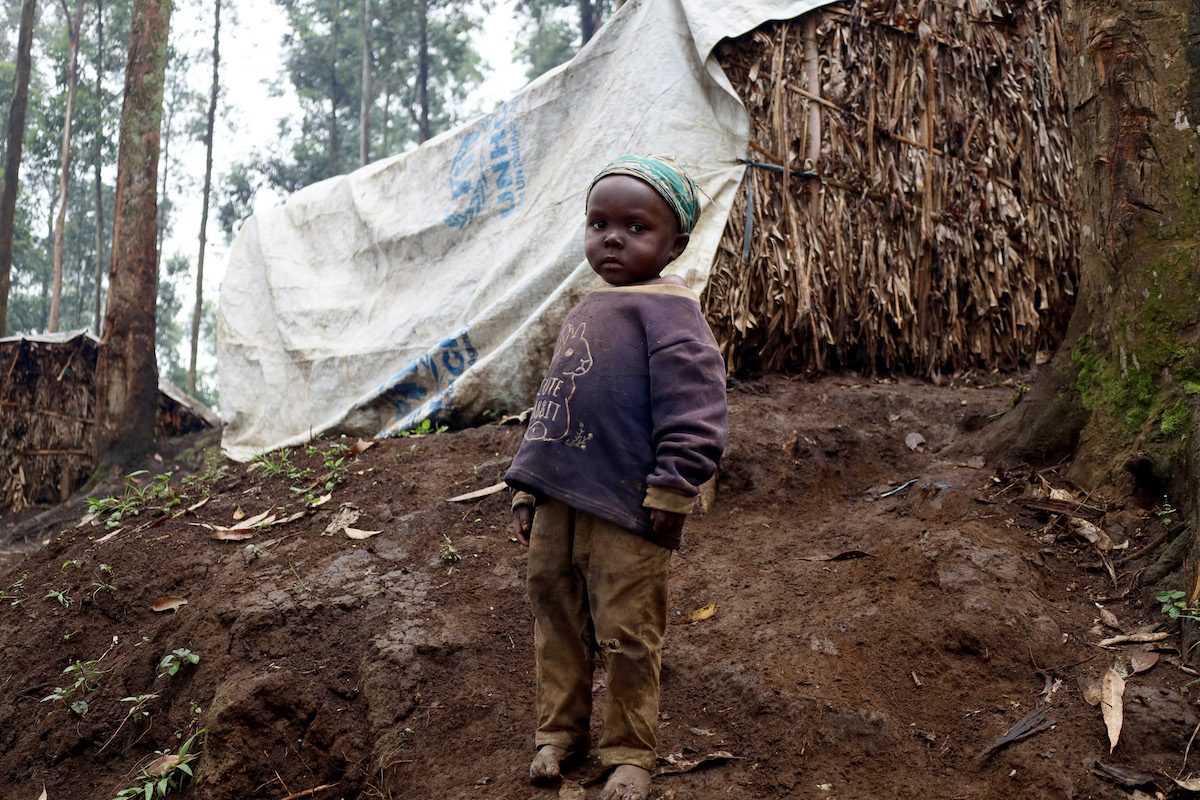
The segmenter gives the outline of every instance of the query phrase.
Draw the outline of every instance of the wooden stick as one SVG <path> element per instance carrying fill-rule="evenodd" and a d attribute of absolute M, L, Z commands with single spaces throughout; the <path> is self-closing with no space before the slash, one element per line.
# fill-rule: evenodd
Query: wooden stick
<path fill-rule="evenodd" d="M 323 791 L 337 787 L 341 783 L 333 783 L 319 786 L 281 798 L 281 800 L 298 800 L 301 798 L 309 797 Z"/>

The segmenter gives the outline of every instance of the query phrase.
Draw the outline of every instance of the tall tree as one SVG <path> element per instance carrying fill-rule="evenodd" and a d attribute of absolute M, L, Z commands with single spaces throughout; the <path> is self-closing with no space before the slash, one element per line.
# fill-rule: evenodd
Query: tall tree
<path fill-rule="evenodd" d="M 220 89 L 219 70 L 220 58 L 219 45 L 221 0 L 214 0 L 214 11 L 212 80 L 206 124 L 205 141 L 206 152 L 205 171 L 202 195 L 202 209 L 199 233 L 199 247 L 196 280 L 196 295 L 191 328 L 190 357 L 187 379 L 187 390 L 190 395 L 195 395 L 197 362 L 203 304 L 203 283 L 213 159 L 214 129 L 217 103 Z"/>
<path fill-rule="evenodd" d="M 31 66 L 31 53 L 36 5 L 36 0 L 23 0 L 18 42 L 17 65 L 11 106 L 8 118 L 5 166 L 2 184 L 0 188 L 0 336 L 7 330 L 8 298 L 10 285 L 15 225 L 16 206 Z"/>
<path fill-rule="evenodd" d="M 103 0 L 97 0 L 97 12 L 96 19 L 97 41 L 95 65 L 95 96 L 101 111 L 98 117 L 94 142 L 94 188 L 95 240 L 93 317 L 92 330 L 97 337 L 102 334 L 102 291 L 104 239 L 103 230 L 103 192 L 102 169 L 103 147 L 103 127 L 102 122 L 104 102 L 103 78 L 104 74 L 104 21 Z"/>
<path fill-rule="evenodd" d="M 373 17 L 371 11 L 371 0 L 363 0 L 361 33 L 362 39 L 361 95 L 360 106 L 360 165 L 364 166 L 370 162 L 371 113 L 372 99 L 372 39 Z"/>
<path fill-rule="evenodd" d="M 517 0 L 516 11 L 524 20 L 515 50 L 517 56 L 528 64 L 527 76 L 531 79 L 568 60 L 593 37 L 606 17 L 621 4 L 621 0 L 536 0 Z"/>
<path fill-rule="evenodd" d="M 288 76 L 300 99 L 302 117 L 284 124 L 281 134 L 291 152 L 276 152 L 263 170 L 268 183 L 286 193 L 361 165 L 365 138 L 368 155 L 383 139 L 382 150 L 393 151 L 410 142 L 421 142 L 454 124 L 456 105 L 480 78 L 479 59 L 469 37 L 476 24 L 472 8 L 460 0 L 370 0 L 371 26 L 344 24 L 350 5 L 363 12 L 363 0 L 275 0 L 286 11 L 290 29 L 284 38 Z M 392 104 L 401 109 L 405 120 L 393 125 Z M 358 139 L 358 150 L 342 147 L 343 142 Z M 372 121 L 375 115 L 382 119 L 377 136 Z M 358 104 L 359 114 L 344 113 Z"/>
<path fill-rule="evenodd" d="M 1133 561 L 1144 583 L 1153 583 L 1178 568 L 1190 546 L 1185 573 L 1189 608 L 1200 600 L 1200 536 L 1200 490 L 1200 266 L 1200 163 L 1195 156 L 1200 107 L 1200 49 L 1197 45 L 1196 10 L 1193 0 L 1074 0 L 1068 3 L 1063 33 L 1079 50 L 1066 57 L 1081 229 L 1080 293 L 1067 336 L 1043 378 L 993 433 L 995 451 L 1037 459 L 1075 454 L 1069 477 L 1087 489 L 1108 487 L 1160 502 L 1165 492 L 1193 518 L 1171 548 L 1152 554 L 1156 562 Z"/>
<path fill-rule="evenodd" d="M 63 127 L 61 154 L 61 169 L 59 185 L 59 208 L 54 231 L 54 253 L 53 286 L 47 331 L 56 332 L 58 327 L 62 293 L 63 273 L 63 257 L 71 159 L 71 138 L 77 80 L 78 54 L 84 7 L 84 0 L 77 0 L 73 17 L 65 0 L 60 0 L 67 26 L 68 42 L 67 96 Z"/>
<path fill-rule="evenodd" d="M 101 463 L 128 465 L 142 457 L 152 443 L 157 402 L 157 366 L 155 358 L 155 305 L 157 290 L 156 244 L 157 230 L 157 172 L 171 0 L 134 0 L 120 134 L 112 259 L 104 336 L 99 347 L 97 400 L 98 446 Z"/>

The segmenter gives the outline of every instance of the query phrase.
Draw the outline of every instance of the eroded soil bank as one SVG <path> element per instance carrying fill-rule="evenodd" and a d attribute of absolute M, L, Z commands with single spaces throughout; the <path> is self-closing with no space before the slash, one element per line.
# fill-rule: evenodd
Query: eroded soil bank
<path fill-rule="evenodd" d="M 1112 550 L 1116 585 L 1097 550 L 1061 517 L 1030 506 L 1048 485 L 1065 488 L 1056 471 L 981 461 L 970 448 L 974 435 L 1011 402 L 1015 389 L 992 382 L 936 386 L 841 375 L 814 382 L 773 377 L 738 384 L 730 391 L 731 439 L 712 510 L 690 521 L 673 564 L 671 615 L 676 619 L 713 604 L 711 617 L 670 627 L 664 658 L 659 798 L 1119 798 L 1135 791 L 1099 774 L 1098 763 L 1141 770 L 1142 791 L 1166 790 L 1200 764 L 1184 752 L 1200 720 L 1176 656 L 1177 631 L 1152 599 L 1157 587 L 1140 587 Z M 206 730 L 193 784 L 179 796 L 197 798 L 556 798 L 560 788 L 536 789 L 525 780 L 533 726 L 532 623 L 523 593 L 524 551 L 510 538 L 504 493 L 453 504 L 446 499 L 497 483 L 520 440 L 520 426 L 491 425 L 471 430 L 384 441 L 356 455 L 332 441 L 260 467 L 210 462 L 150 506 L 111 530 L 102 521 L 74 527 L 86 509 L 66 509 L 41 548 L 0 571 L 0 795 L 6 798 L 105 800 L 138 783 L 141 769 L 201 728 Z M 1171 517 L 1124 499 L 1092 497 L 1096 525 L 1132 551 L 1159 537 Z M 1113 664 L 1128 674 L 1119 742 L 1111 754 L 1102 710 L 1084 697 Z M 1038 707 L 1054 725 L 979 758 L 996 739 Z M 599 768 L 591 761 L 570 774 L 562 796 L 594 796 Z M 1146 628 L 1169 634 L 1160 642 L 1099 648 L 1101 639 Z M 244 539 L 218 540 L 213 535 L 265 512 L 275 520 Z M 177 649 L 200 657 L 170 676 L 160 662 Z M 42 701 L 86 673 L 91 679 L 61 700 Z M 164 596 L 187 600 L 174 612 L 151 609 Z M 1116 618 L 1105 627 L 1097 601 Z M 379 534 L 350 539 L 344 528 Z"/>

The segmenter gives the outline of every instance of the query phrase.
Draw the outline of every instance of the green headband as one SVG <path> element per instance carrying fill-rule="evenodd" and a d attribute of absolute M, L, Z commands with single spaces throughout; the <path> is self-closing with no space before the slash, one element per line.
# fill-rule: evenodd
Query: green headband
<path fill-rule="evenodd" d="M 610 163 L 594 178 L 589 187 L 588 195 L 599 180 L 610 175 L 628 175 L 639 179 L 650 185 L 666 202 L 673 211 L 681 232 L 690 233 L 695 226 L 699 213 L 698 190 L 695 183 L 670 155 L 650 155 L 645 157 L 629 156 L 620 158 Z"/>

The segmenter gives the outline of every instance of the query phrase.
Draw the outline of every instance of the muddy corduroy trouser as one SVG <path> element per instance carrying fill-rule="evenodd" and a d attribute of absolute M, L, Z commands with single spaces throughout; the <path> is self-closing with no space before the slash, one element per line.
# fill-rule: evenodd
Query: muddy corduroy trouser
<path fill-rule="evenodd" d="M 667 581 L 671 551 L 617 525 L 552 500 L 536 506 L 530 539 L 527 584 L 535 621 L 538 725 L 535 746 L 555 745 L 574 752 L 587 752 L 592 701 L 593 650 L 598 650 L 607 667 L 607 693 L 598 750 L 603 765 L 633 764 L 650 770 L 655 764 L 661 657 L 666 618 Z"/>

